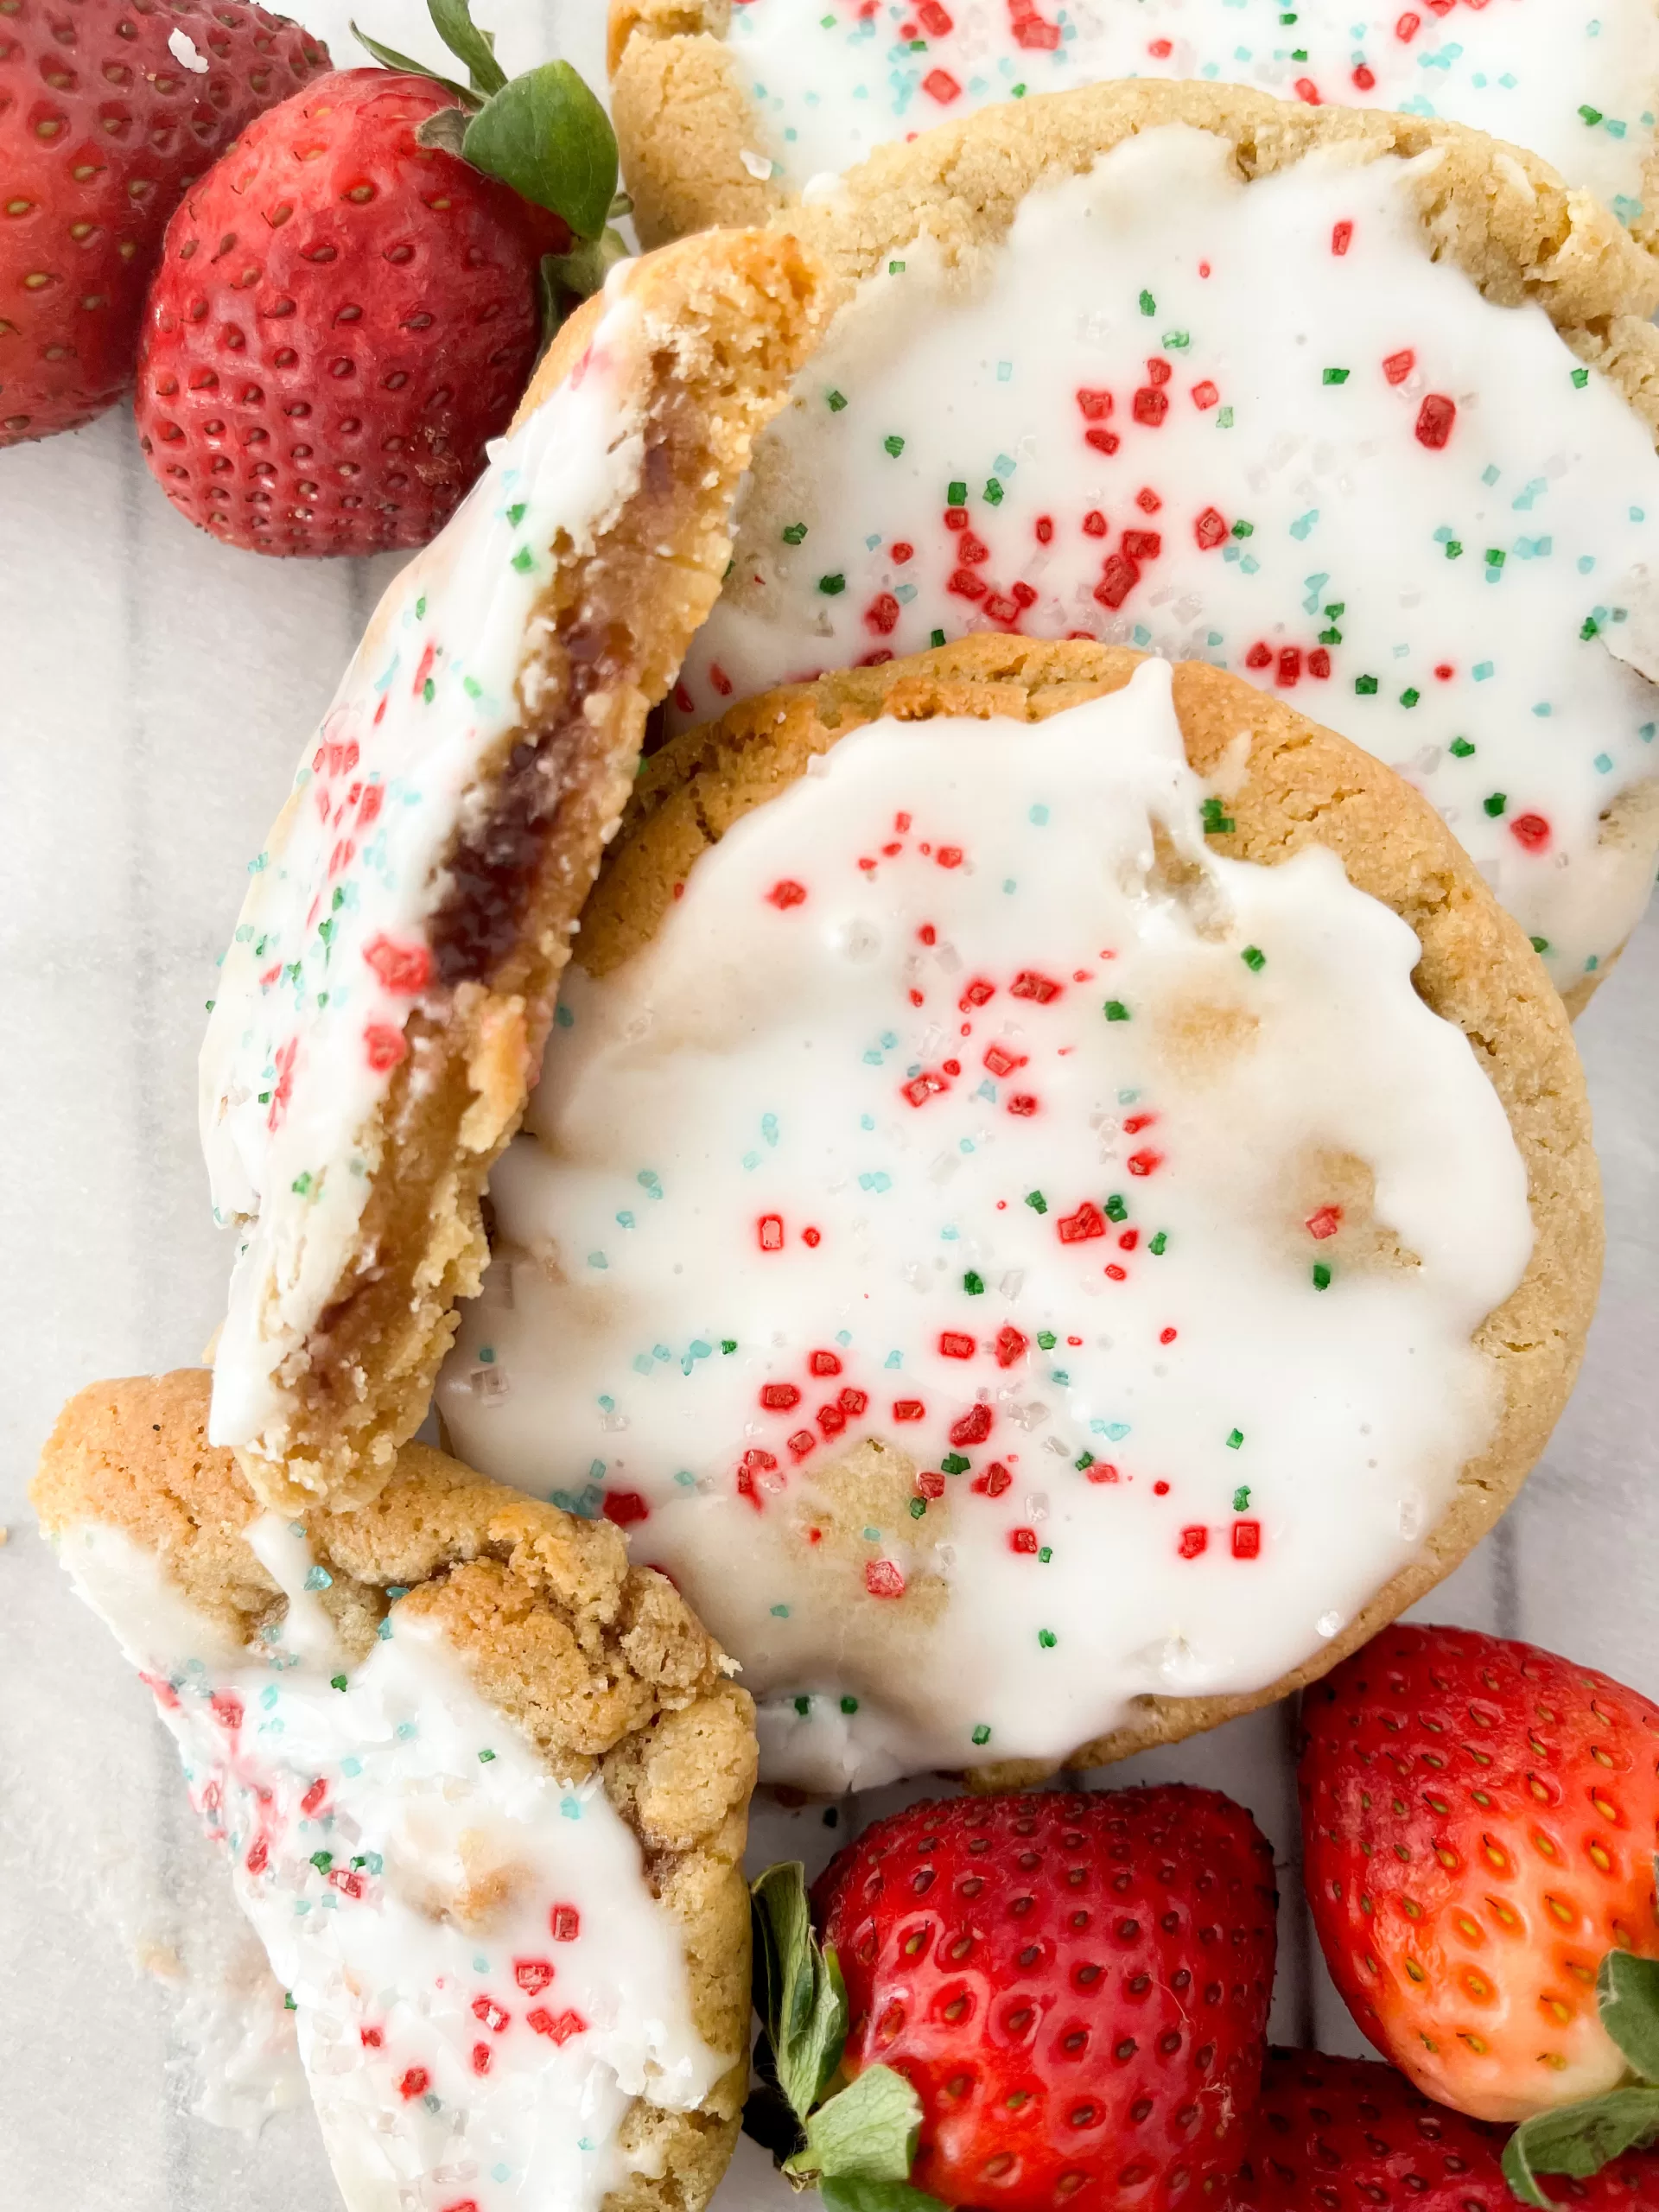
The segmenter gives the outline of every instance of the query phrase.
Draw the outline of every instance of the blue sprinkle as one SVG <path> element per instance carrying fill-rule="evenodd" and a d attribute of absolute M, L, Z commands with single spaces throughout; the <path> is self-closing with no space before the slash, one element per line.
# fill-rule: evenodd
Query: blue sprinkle
<path fill-rule="evenodd" d="M 589 1267 L 601 1270 L 607 1269 L 608 1266 L 607 1259 L 602 1251 L 595 1251 L 588 1255 L 587 1263 Z"/>
<path fill-rule="evenodd" d="M 358 1778 L 362 1773 L 361 1761 L 353 1756 L 349 1756 L 341 1760 L 341 1773 L 348 1778 Z M 381 1871 L 378 1863 L 372 1866 L 372 1871 L 378 1873 Z"/>
<path fill-rule="evenodd" d="M 882 1193 L 892 1187 L 892 1178 L 884 1171 L 860 1173 L 858 1179 L 861 1188 Z"/>
<path fill-rule="evenodd" d="M 890 1352 L 884 1363 L 887 1369 L 899 1369 L 902 1365 L 902 1353 L 896 1350 Z"/>
<path fill-rule="evenodd" d="M 1017 887 L 1015 880 L 1012 879 L 1007 879 L 1003 881 L 1001 888 L 1005 894 L 1012 894 L 1016 891 Z"/>
<path fill-rule="evenodd" d="M 860 1116 L 860 1127 L 867 1131 L 874 1131 L 875 1125 L 874 1116 L 866 1113 Z"/>
<path fill-rule="evenodd" d="M 1290 524 L 1290 534 L 1298 540 L 1305 540 L 1319 518 L 1319 510 L 1310 510 Z"/>
<path fill-rule="evenodd" d="M 582 1816 L 582 1808 L 580 1802 L 575 1798 L 568 1796 L 562 1798 L 560 1808 L 562 1816 L 569 1820 L 580 1820 Z"/>
<path fill-rule="evenodd" d="M 1489 660 L 1476 664 L 1471 671 L 1474 681 L 1482 682 L 1489 679 L 1494 674 L 1494 664 Z"/>
<path fill-rule="evenodd" d="M 1611 756 L 1604 752 L 1594 758 L 1593 765 L 1598 772 L 1605 774 L 1611 772 L 1614 765 Z"/>
<path fill-rule="evenodd" d="M 562 1004 L 556 1008 L 555 1020 L 557 1027 L 567 1029 L 575 1025 L 575 1014 L 568 1006 Z"/>
<path fill-rule="evenodd" d="M 689 1347 L 690 1357 L 695 1361 L 712 1357 L 712 1346 L 708 1343 L 701 1339 L 692 1340 Z"/>
<path fill-rule="evenodd" d="M 1034 826 L 1044 826 L 1048 823 L 1050 817 L 1050 810 L 1046 805 L 1039 804 L 1032 806 L 1028 811 L 1028 819 Z"/>
<path fill-rule="evenodd" d="M 333 1579 L 327 1570 L 319 1565 L 314 1565 L 308 1571 L 304 1579 L 303 1587 L 309 1592 L 321 1591 L 331 1586 Z"/>
<path fill-rule="evenodd" d="M 590 1462 L 589 1476 L 590 1481 L 598 1482 L 603 1478 L 607 1469 L 607 1463 L 601 1459 L 596 1458 Z"/>
<path fill-rule="evenodd" d="M 760 1126 L 764 1140 L 770 1147 L 775 1147 L 779 1141 L 779 1124 L 777 1116 L 768 1113 L 762 1116 Z"/>
<path fill-rule="evenodd" d="M 631 1230 L 636 1225 L 634 1214 L 630 1211 L 625 1210 L 618 1212 L 614 1217 L 618 1224 L 626 1230 Z"/>
<path fill-rule="evenodd" d="M 683 1488 L 695 1487 L 696 1480 L 695 1474 L 690 1471 L 683 1470 L 677 1471 L 673 1478 L 675 1484 Z"/>

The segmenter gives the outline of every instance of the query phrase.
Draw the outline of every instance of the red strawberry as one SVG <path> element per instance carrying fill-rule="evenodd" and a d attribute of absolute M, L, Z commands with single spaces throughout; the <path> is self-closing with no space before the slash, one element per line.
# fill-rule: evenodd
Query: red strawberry
<path fill-rule="evenodd" d="M 1505 2132 L 1428 2101 L 1400 2074 L 1386 2064 L 1277 2050 L 1269 2055 L 1247 2157 L 1231 2201 L 1238 2212 L 1372 2212 L 1375 2207 L 1411 2208 L 1413 2212 L 1515 2212 L 1516 2202 L 1499 2164 Z M 1548 2194 L 1554 2202 L 1587 2212 L 1649 2212 L 1659 2204 L 1659 2157 L 1636 2152 L 1586 2181 L 1551 2177 Z"/>
<path fill-rule="evenodd" d="M 1659 1958 L 1653 1857 L 1659 1825 L 1659 1709 L 1605 1675 L 1530 1647 L 1461 1630 L 1395 1625 L 1305 1694 L 1300 1778 L 1306 1876 L 1313 1918 L 1332 1977 L 1363 2031 L 1429 2095 L 1484 2119 L 1517 2120 L 1610 2090 L 1630 2069 L 1598 2012 L 1598 1973 L 1611 1953 Z"/>
<path fill-rule="evenodd" d="M 486 442 L 505 430 L 531 371 L 543 335 L 543 263 L 555 281 L 588 291 L 601 279 L 608 255 L 601 242 L 615 184 L 616 146 L 602 110 L 567 64 L 550 64 L 509 83 L 457 0 L 435 5 L 435 21 L 473 69 L 473 92 L 408 68 L 359 70 L 330 76 L 265 114 L 184 199 L 171 223 L 145 318 L 136 407 L 143 451 L 178 512 L 231 543 L 271 553 L 334 554 L 419 545 L 435 535 L 483 467 Z"/>
<path fill-rule="evenodd" d="M 114 402 L 132 379 L 142 307 L 168 217 L 190 182 L 222 153 L 251 118 L 331 66 L 326 48 L 295 24 L 241 0 L 0 0 L 0 447 L 48 435 L 90 420 Z"/>
<path fill-rule="evenodd" d="M 842 2066 L 850 2076 L 884 2065 L 909 2082 L 919 2099 L 920 2128 L 912 2179 L 946 2204 L 1103 2212 L 1194 2204 L 1225 2185 L 1236 2169 L 1259 2079 L 1275 1947 L 1272 1853 L 1246 1811 L 1214 1793 L 1168 1786 L 1085 1795 L 1036 1794 L 923 1803 L 874 1825 L 833 1861 L 815 1891 L 825 1945 L 836 1950 L 851 2019 Z"/>

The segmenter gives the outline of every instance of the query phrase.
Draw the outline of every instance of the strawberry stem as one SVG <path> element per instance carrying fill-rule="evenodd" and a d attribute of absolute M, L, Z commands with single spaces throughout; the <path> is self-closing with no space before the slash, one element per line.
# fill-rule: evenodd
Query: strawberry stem
<path fill-rule="evenodd" d="M 473 92 L 487 99 L 505 88 L 509 80 L 493 53 L 493 35 L 480 29 L 472 21 L 469 0 L 428 0 L 429 13 L 440 37 L 453 54 L 467 67 Z"/>

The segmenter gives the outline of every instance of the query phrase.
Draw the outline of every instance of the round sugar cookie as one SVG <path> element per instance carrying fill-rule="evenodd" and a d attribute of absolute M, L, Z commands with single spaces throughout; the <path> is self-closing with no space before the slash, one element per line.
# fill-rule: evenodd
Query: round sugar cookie
<path fill-rule="evenodd" d="M 741 1862 L 756 1759 L 752 1707 L 715 1645 L 665 1582 L 630 1565 L 621 1537 L 499 1488 L 432 1448 L 406 1444 L 373 1502 L 338 1516 L 314 1508 L 304 1528 L 261 1509 L 232 1452 L 208 1441 L 208 1374 L 186 1370 L 92 1385 L 67 1406 L 44 1449 L 31 1497 L 63 1566 L 141 1674 L 182 1758 L 194 1804 L 289 1999 L 325 2145 L 347 2202 L 448 2205 L 462 2181 L 478 2212 L 556 2202 L 577 2212 L 702 2212 L 731 2158 L 746 2089 L 749 2016 L 749 1920 Z"/>
<path fill-rule="evenodd" d="M 736 1658 L 759 1704 L 763 1777 L 811 1788 L 864 1787 L 935 1767 L 1007 1779 L 1105 1760 L 1211 1726 L 1309 1680 L 1433 1586 L 1493 1523 L 1543 1445 L 1575 1373 L 1600 1269 L 1599 1196 L 1582 1077 L 1564 1010 L 1527 943 L 1423 800 L 1376 761 L 1230 676 L 1088 643 L 985 638 L 753 700 L 650 760 L 588 907 L 527 1127 L 495 1171 L 492 1263 L 440 1381 L 440 1412 L 460 1451 L 496 1478 L 628 1528 L 634 1558 L 666 1569 Z"/>
<path fill-rule="evenodd" d="M 1303 0 L 1289 13 L 1271 0 L 611 0 L 610 47 L 615 120 L 643 236 L 653 241 L 715 223 L 756 221 L 796 201 L 816 179 L 849 168 L 872 152 L 996 104 L 1118 79 L 1239 83 L 1318 109 L 1335 104 L 1446 120 L 1530 149 L 1573 185 L 1597 194 L 1645 245 L 1659 236 L 1659 175 L 1653 113 L 1659 88 L 1659 8 L 1647 0 L 1434 0 L 1406 10 Z"/>
<path fill-rule="evenodd" d="M 1089 636 L 1226 667 L 1283 695 L 1398 769 L 1427 794 L 1535 944 L 1570 1006 L 1584 1002 L 1645 906 L 1659 849 L 1659 594 L 1653 571 L 1659 515 L 1659 335 L 1645 319 L 1659 296 L 1659 270 L 1593 204 L 1566 196 L 1541 168 L 1463 131 L 1389 116 L 1288 106 L 1242 89 L 1147 84 L 1101 86 L 989 111 L 909 146 L 886 149 L 794 223 L 830 267 L 838 304 L 828 334 L 758 448 L 722 597 L 695 641 L 673 699 L 686 724 L 783 682 L 975 632 Z"/>

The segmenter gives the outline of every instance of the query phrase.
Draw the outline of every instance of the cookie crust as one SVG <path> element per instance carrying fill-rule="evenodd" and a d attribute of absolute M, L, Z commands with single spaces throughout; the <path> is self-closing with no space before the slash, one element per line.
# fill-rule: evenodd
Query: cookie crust
<path fill-rule="evenodd" d="M 752 1700 L 728 1678 L 721 1654 L 663 1576 L 629 1566 L 622 1535 L 607 1522 L 585 1522 L 486 1480 L 439 1451 L 410 1443 L 374 1503 L 348 1516 L 312 1512 L 307 1522 L 315 1556 L 334 1578 L 321 1599 L 353 1663 L 366 1656 L 388 1605 L 387 1585 L 408 1586 L 399 1609 L 440 1631 L 485 1698 L 517 1724 L 560 1780 L 582 1781 L 598 1769 L 608 1799 L 639 1840 L 648 1883 L 682 1933 L 697 2031 L 732 2066 L 700 2110 L 674 2113 L 638 2099 L 620 2139 L 645 2170 L 605 2199 L 606 2212 L 701 2212 L 730 2160 L 747 2089 L 750 1922 L 742 1859 L 756 1758 Z M 243 1536 L 262 1510 L 231 1452 L 207 1441 L 208 1373 L 192 1370 L 92 1385 L 67 1405 L 43 1452 L 31 1495 L 43 1529 L 54 1539 L 94 1521 L 118 1529 L 158 1559 L 189 1602 L 244 1643 L 284 1613 L 287 1600 Z"/>
<path fill-rule="evenodd" d="M 1558 1418 L 1576 1375 L 1599 1286 L 1602 1247 L 1600 1189 L 1584 1079 L 1564 1007 L 1519 925 L 1503 911 L 1429 804 L 1376 760 L 1240 679 L 1197 663 L 1175 668 L 1173 694 L 1191 766 L 1206 778 L 1231 771 L 1248 740 L 1248 762 L 1227 785 L 1231 831 L 1209 837 L 1217 853 L 1273 866 L 1312 842 L 1336 852 L 1354 884 L 1393 909 L 1414 930 L 1423 950 L 1414 981 L 1425 1002 L 1467 1036 L 1505 1111 L 1527 1172 L 1535 1243 L 1523 1281 L 1474 1337 L 1499 1378 L 1502 1407 L 1486 1451 L 1463 1467 L 1454 1499 L 1414 1562 L 1387 1584 L 1345 1630 L 1299 1669 L 1267 1689 L 1239 1696 L 1142 1698 L 1135 1720 L 1077 1749 L 1064 1764 L 1087 1769 L 1191 1735 L 1271 1702 L 1313 1680 L 1414 1603 L 1464 1559 L 1512 1501 Z M 649 761 L 584 917 L 579 957 L 589 972 L 602 976 L 649 941 L 700 855 L 850 731 L 878 717 L 1001 716 L 1032 722 L 1125 684 L 1143 656 L 1119 647 L 980 635 L 907 660 L 821 677 L 741 704 L 714 725 L 683 734 Z M 1050 1770 L 1037 1763 L 1009 1762 L 975 1770 L 974 1786 L 996 1789 L 1039 1779 Z"/>
<path fill-rule="evenodd" d="M 816 271 L 789 237 L 703 237 L 634 264 L 563 330 L 524 397 L 518 421 L 535 410 L 578 363 L 617 289 L 637 307 L 627 379 L 646 442 L 642 485 L 585 557 L 567 543 L 550 549 L 554 572 L 524 648 L 536 705 L 486 761 L 446 864 L 451 884 L 487 877 L 494 823 L 506 821 L 524 849 L 511 924 L 493 930 L 505 949 L 469 963 L 463 978 L 425 995 L 407 1020 L 403 1056 L 370 1124 L 352 1135 L 372 1180 L 353 1243 L 302 1338 L 273 1374 L 280 1408 L 251 1440 L 238 1440 L 248 1479 L 266 1503 L 296 1510 L 319 1497 L 347 1505 L 372 1497 L 424 1414 L 460 1300 L 476 1292 L 485 1254 L 479 1206 L 490 1167 L 518 1125 L 545 1036 L 575 919 L 628 789 L 649 709 L 661 696 L 716 594 L 729 553 L 729 505 L 759 431 L 778 407 L 818 327 Z M 435 940 L 454 918 L 442 905 L 431 919 Z"/>

